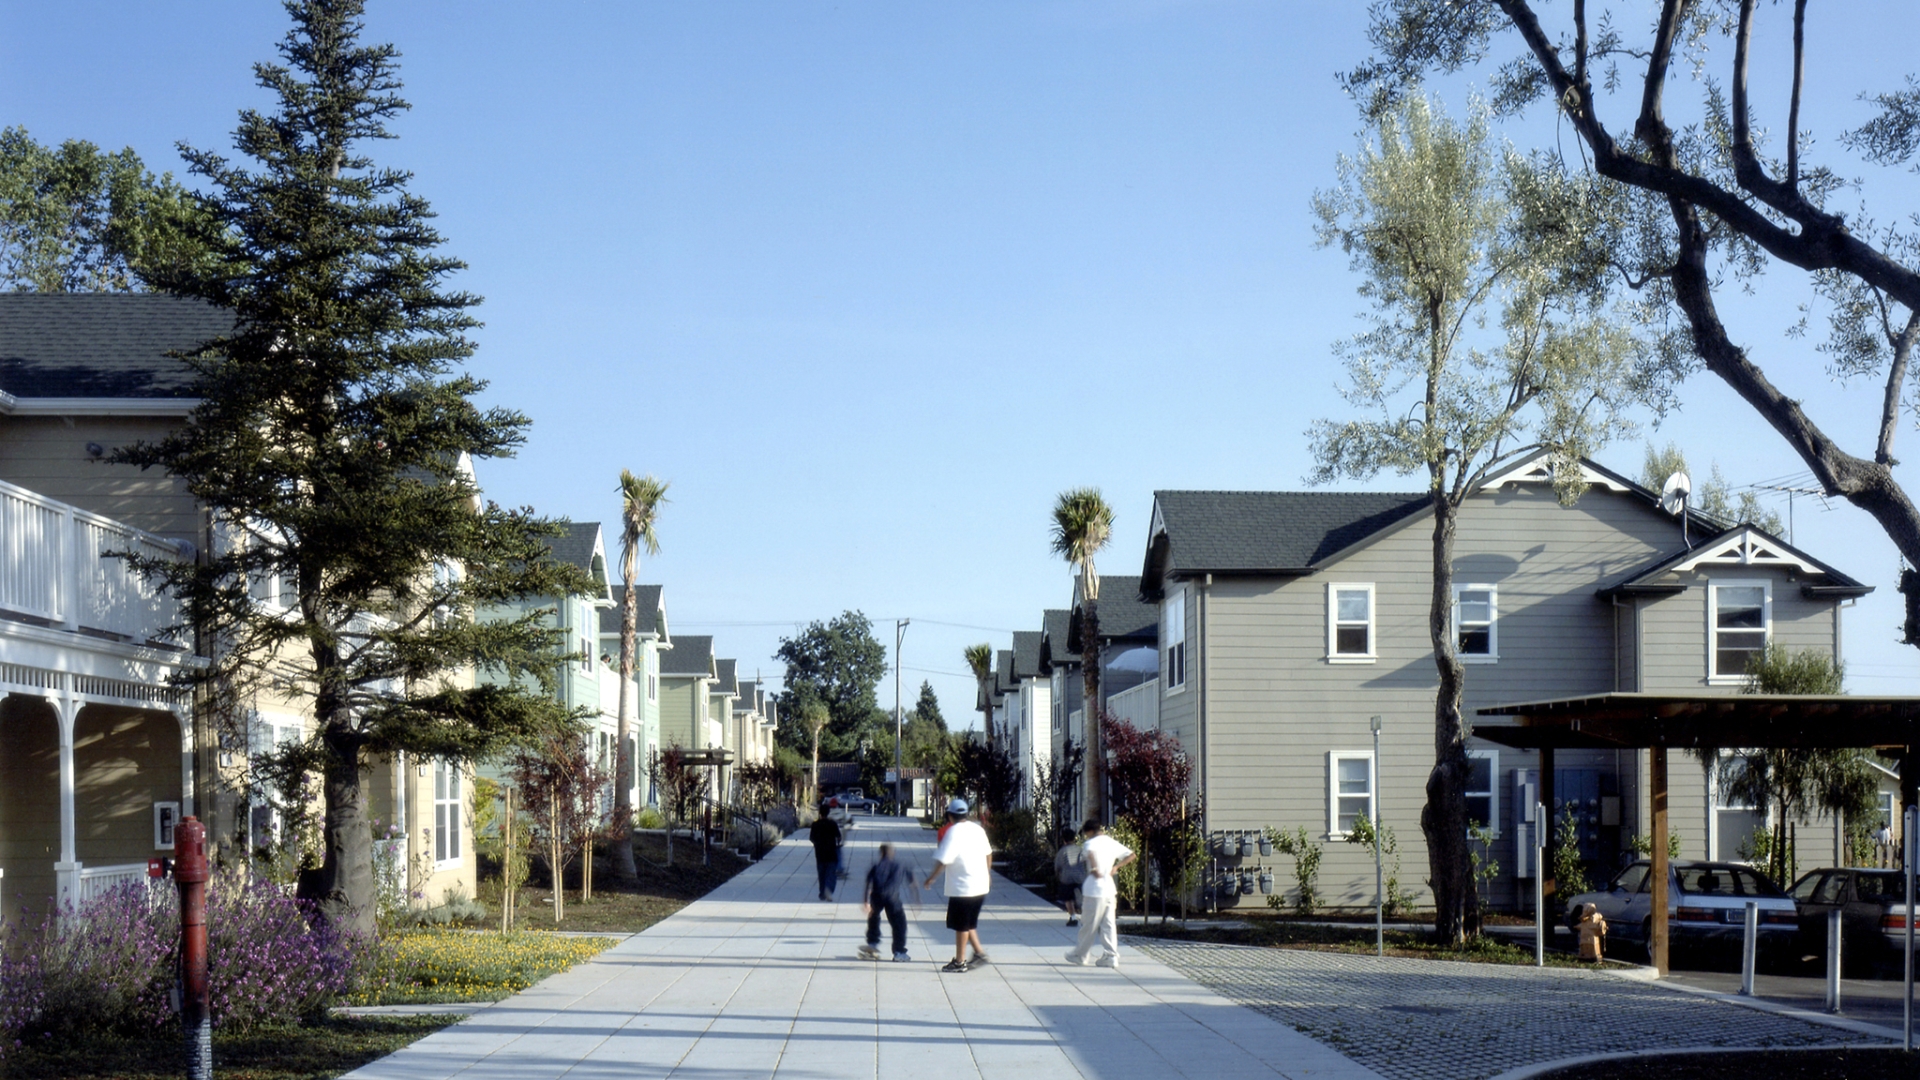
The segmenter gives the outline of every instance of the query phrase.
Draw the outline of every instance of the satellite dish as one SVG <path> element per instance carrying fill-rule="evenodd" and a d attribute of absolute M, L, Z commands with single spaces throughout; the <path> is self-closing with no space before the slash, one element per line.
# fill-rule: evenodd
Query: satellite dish
<path fill-rule="evenodd" d="M 1665 481 L 1660 498 L 1660 506 L 1665 512 L 1679 517 L 1685 510 L 1690 492 L 1690 481 L 1685 472 L 1675 472 Z"/>

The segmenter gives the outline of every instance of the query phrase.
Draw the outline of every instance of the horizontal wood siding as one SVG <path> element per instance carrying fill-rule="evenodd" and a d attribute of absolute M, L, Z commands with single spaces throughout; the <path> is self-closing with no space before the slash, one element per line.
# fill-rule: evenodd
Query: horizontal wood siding
<path fill-rule="evenodd" d="M 0 479 L 159 535 L 200 543 L 197 503 L 180 483 L 159 470 L 141 470 L 132 466 L 107 464 L 88 456 L 86 445 L 93 441 L 108 451 L 137 442 L 159 440 L 176 427 L 178 422 L 160 418 L 0 417 Z"/>
<path fill-rule="evenodd" d="M 1673 581 L 1687 586 L 1684 593 L 1640 600 L 1642 631 L 1647 657 L 1642 688 L 1648 692 L 1685 692 L 1722 688 L 1708 683 L 1708 586 L 1712 581 L 1759 580 L 1771 582 L 1772 640 L 1795 652 L 1813 649 L 1832 655 L 1838 640 L 1839 606 L 1831 600 L 1810 600 L 1801 593 L 1801 582 L 1786 570 L 1770 567 L 1713 566 L 1703 573 L 1676 574 Z"/>

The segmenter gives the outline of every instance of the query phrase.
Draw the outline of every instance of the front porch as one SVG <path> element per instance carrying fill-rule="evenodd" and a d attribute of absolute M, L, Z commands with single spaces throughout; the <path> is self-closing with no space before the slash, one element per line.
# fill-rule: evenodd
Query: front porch
<path fill-rule="evenodd" d="M 0 919 L 85 900 L 124 881 L 144 878 L 148 858 L 172 851 L 172 826 L 194 810 L 193 726 L 189 699 L 171 683 L 181 669 L 203 662 L 180 644 L 176 605 L 130 570 L 118 554 L 132 550 L 174 559 L 185 554 L 174 544 L 7 483 L 0 483 Z"/>

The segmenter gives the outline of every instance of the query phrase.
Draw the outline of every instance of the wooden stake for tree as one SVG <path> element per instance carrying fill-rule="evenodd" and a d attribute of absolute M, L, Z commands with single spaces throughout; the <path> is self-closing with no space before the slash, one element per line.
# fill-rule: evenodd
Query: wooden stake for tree
<path fill-rule="evenodd" d="M 503 856 L 502 875 L 503 883 L 502 906 L 502 933 L 508 932 L 511 928 L 514 916 L 515 898 L 516 891 L 513 871 L 515 854 L 514 788 L 510 785 L 503 787 L 502 795 L 504 807 L 502 821 Z"/>
<path fill-rule="evenodd" d="M 550 832 L 550 856 L 553 882 L 553 904 L 556 924 L 562 921 L 564 916 L 564 897 L 562 863 L 563 845 L 561 835 L 562 816 L 557 785 L 552 785 L 549 792 Z"/>

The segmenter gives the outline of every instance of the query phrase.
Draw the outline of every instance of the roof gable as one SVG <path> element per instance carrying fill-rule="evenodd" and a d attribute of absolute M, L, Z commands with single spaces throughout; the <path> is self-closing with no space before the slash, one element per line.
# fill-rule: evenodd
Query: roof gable
<path fill-rule="evenodd" d="M 636 633 L 642 636 L 653 635 L 665 639 L 665 613 L 663 601 L 663 585 L 635 585 L 635 611 Z M 599 613 L 600 634 L 619 637 L 622 629 L 622 606 L 624 602 L 624 589 L 615 585 L 611 590 L 615 602 L 613 607 L 601 609 Z"/>
<path fill-rule="evenodd" d="M 1068 647 L 1070 612 L 1064 609 L 1046 609 L 1043 613 L 1040 648 L 1038 660 L 1038 672 L 1049 675 L 1054 665 L 1066 666 L 1077 662 L 1077 658 Z"/>
<path fill-rule="evenodd" d="M 716 682 L 710 692 L 718 695 L 738 696 L 739 688 L 737 677 L 737 661 L 733 659 L 715 659 Z"/>
<path fill-rule="evenodd" d="M 1675 592 L 1685 587 L 1685 583 L 1672 580 L 1672 575 L 1728 568 L 1790 571 L 1815 580 L 1801 586 L 1807 594 L 1842 598 L 1865 595 L 1874 590 L 1832 567 L 1804 553 L 1755 525 L 1741 525 L 1724 531 L 1677 554 L 1665 556 L 1598 592 L 1603 597 L 1619 594 Z"/>
<path fill-rule="evenodd" d="M 1096 604 L 1100 638 L 1104 641 L 1127 640 L 1157 640 L 1159 617 L 1157 605 L 1141 598 L 1141 578 L 1137 576 L 1116 576 L 1102 576 L 1099 583 L 1099 597 Z M 1076 602 L 1069 619 L 1067 648 L 1076 653 L 1081 649 L 1080 637 L 1083 614 L 1083 607 L 1076 592 Z"/>
<path fill-rule="evenodd" d="M 676 640 L 673 648 L 661 654 L 660 671 L 661 676 L 702 677 L 711 678 L 715 676 L 715 665 L 713 651 L 713 638 L 709 635 L 685 635 Z"/>

